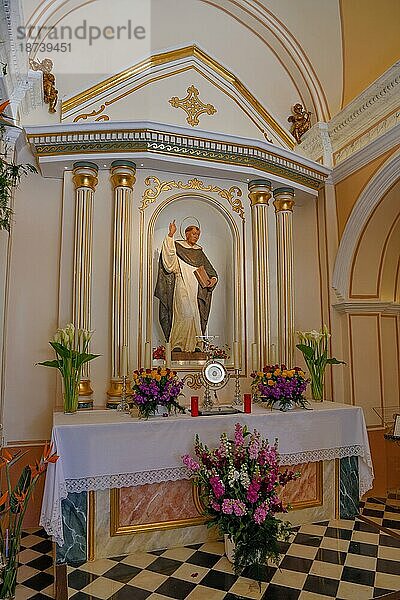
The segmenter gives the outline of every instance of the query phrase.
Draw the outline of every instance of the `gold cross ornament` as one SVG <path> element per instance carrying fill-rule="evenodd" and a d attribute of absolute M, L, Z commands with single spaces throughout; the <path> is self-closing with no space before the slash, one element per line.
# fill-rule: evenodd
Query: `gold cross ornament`
<path fill-rule="evenodd" d="M 177 97 L 172 97 L 168 102 L 175 108 L 182 108 L 187 114 L 187 121 L 191 126 L 195 126 L 199 124 L 199 116 L 204 113 L 211 115 L 215 114 L 218 110 L 211 104 L 204 104 L 199 98 L 199 90 L 192 84 L 187 90 L 187 96 L 181 100 Z"/>

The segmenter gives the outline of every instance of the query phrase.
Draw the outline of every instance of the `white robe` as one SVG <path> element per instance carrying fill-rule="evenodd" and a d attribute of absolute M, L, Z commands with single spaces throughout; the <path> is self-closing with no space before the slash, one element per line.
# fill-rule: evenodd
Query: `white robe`
<path fill-rule="evenodd" d="M 197 337 L 202 335 L 200 318 L 197 300 L 198 282 L 194 274 L 196 268 L 183 261 L 177 256 L 176 252 L 174 239 L 167 235 L 162 246 L 162 258 L 163 264 L 166 270 L 175 274 L 175 285 L 173 303 L 173 315 L 171 332 L 170 337 L 171 349 L 178 347 L 185 352 L 193 352 L 196 347 L 201 347 L 201 341 Z M 197 245 L 192 246 L 182 240 L 177 242 L 186 248 L 200 249 L 201 247 Z"/>

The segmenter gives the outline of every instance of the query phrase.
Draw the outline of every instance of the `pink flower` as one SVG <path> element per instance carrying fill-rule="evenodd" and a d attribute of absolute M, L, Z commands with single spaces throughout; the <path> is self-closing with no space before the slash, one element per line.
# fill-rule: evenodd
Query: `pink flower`
<path fill-rule="evenodd" d="M 224 499 L 222 503 L 222 512 L 225 514 L 232 514 L 233 512 L 233 500 L 231 499 Z"/>
<path fill-rule="evenodd" d="M 266 503 L 267 502 L 265 502 L 258 507 L 257 507 L 254 513 L 253 520 L 258 524 L 260 524 L 264 522 L 268 514 L 268 507 Z"/>
<path fill-rule="evenodd" d="M 200 465 L 189 455 L 185 455 L 183 456 L 182 457 L 182 461 L 187 468 L 192 471 L 197 471 L 200 469 Z"/>
<path fill-rule="evenodd" d="M 246 513 L 246 506 L 243 501 L 238 500 L 234 500 L 232 504 L 233 508 L 233 510 L 236 516 L 244 516 Z"/>
<path fill-rule="evenodd" d="M 258 499 L 259 495 L 258 493 L 260 489 L 261 485 L 258 479 L 253 479 L 249 486 L 247 493 L 247 500 L 252 503 L 255 503 Z"/>
<path fill-rule="evenodd" d="M 238 447 L 243 447 L 244 443 L 243 429 L 240 423 L 236 423 L 235 428 L 235 446 Z"/>
<path fill-rule="evenodd" d="M 217 499 L 223 496 L 225 492 L 225 487 L 221 480 L 216 476 L 212 476 L 209 481 L 215 495 Z"/>

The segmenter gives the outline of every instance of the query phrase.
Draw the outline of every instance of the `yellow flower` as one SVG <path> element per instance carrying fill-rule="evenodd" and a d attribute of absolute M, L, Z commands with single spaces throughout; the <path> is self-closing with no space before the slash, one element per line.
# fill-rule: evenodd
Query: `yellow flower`
<path fill-rule="evenodd" d="M 166 368 L 165 370 L 164 368 L 160 370 L 160 374 L 161 376 L 165 376 L 167 373 Z"/>
<path fill-rule="evenodd" d="M 271 372 L 270 372 L 266 373 L 267 380 L 268 378 L 269 380 L 272 376 Z"/>
<path fill-rule="evenodd" d="M 155 377 L 156 380 L 159 381 L 161 380 L 161 375 L 159 374 L 158 373 Z"/>
<path fill-rule="evenodd" d="M 269 379 L 268 381 L 268 385 L 270 386 L 274 386 L 275 384 L 275 382 L 273 380 Z"/>
<path fill-rule="evenodd" d="M 258 373 L 257 371 L 257 376 L 260 377 L 264 376 L 263 375 L 263 372 L 259 371 Z"/>
<path fill-rule="evenodd" d="M 281 373 L 281 368 L 280 370 L 279 368 L 275 370 L 274 373 L 275 376 L 279 376 Z"/>
<path fill-rule="evenodd" d="M 303 378 L 305 378 L 305 373 L 302 371 L 298 371 L 298 375 L 302 377 Z"/>

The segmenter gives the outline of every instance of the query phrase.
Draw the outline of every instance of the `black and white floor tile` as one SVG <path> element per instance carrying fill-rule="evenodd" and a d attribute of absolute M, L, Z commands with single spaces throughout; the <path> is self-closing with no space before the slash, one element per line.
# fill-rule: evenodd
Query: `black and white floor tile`
<path fill-rule="evenodd" d="M 281 558 L 279 567 L 273 566 L 266 568 L 262 575 L 261 590 L 248 571 L 240 577 L 234 576 L 231 565 L 223 555 L 223 543 L 215 542 L 152 552 L 143 552 L 85 563 L 77 567 L 68 567 L 68 596 L 74 600 L 282 600 L 367 600 L 397 593 L 400 600 L 400 520 L 397 512 L 392 513 L 390 505 L 380 504 L 381 516 L 364 513 L 376 510 L 376 498 L 361 504 L 365 518 L 381 519 L 380 523 L 360 520 L 333 520 L 312 525 L 305 525 L 295 529 L 291 543 L 281 545 Z M 17 600 L 52 598 L 51 544 L 43 539 L 44 533 L 38 531 L 24 537 L 24 549 L 21 553 L 21 562 Z M 379 526 L 389 529 L 391 533 L 378 529 Z"/>

